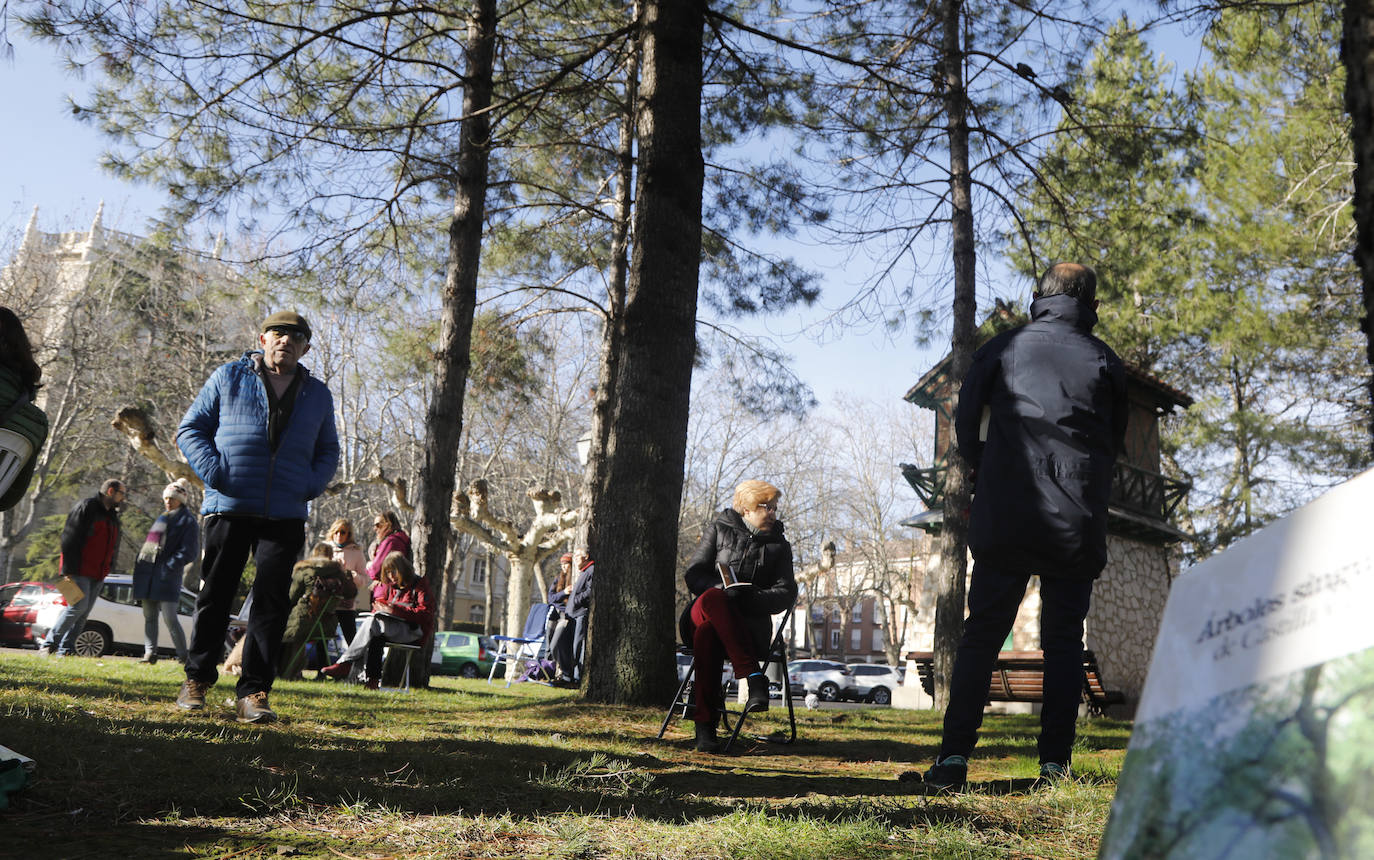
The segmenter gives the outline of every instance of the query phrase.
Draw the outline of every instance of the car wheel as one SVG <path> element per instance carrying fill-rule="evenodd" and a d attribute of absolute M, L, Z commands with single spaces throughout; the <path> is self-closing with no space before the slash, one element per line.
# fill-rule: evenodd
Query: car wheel
<path fill-rule="evenodd" d="M 889 705 L 891 702 L 891 694 L 887 687 L 877 687 L 870 693 L 870 701 L 876 704 L 883 705 Z"/>
<path fill-rule="evenodd" d="M 478 670 L 476 664 L 468 662 L 470 663 L 464 663 L 460 671 L 460 675 L 465 678 L 476 678 L 478 675 Z"/>
<path fill-rule="evenodd" d="M 840 692 L 838 686 L 832 682 L 823 682 L 818 689 L 818 696 L 823 701 L 832 702 L 837 700 Z"/>
<path fill-rule="evenodd" d="M 73 648 L 75 654 L 84 657 L 101 657 L 109 650 L 111 643 L 111 632 L 102 625 L 87 625 L 76 637 Z"/>

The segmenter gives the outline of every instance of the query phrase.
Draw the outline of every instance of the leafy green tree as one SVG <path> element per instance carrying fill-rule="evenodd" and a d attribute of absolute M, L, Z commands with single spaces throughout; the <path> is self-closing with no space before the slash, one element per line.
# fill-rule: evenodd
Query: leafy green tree
<path fill-rule="evenodd" d="M 1374 370 L 1374 0 L 1347 0 L 1344 4 L 1344 21 L 1342 46 L 1347 78 L 1345 105 L 1351 120 L 1351 136 L 1354 155 L 1354 216 L 1357 227 L 1355 255 L 1362 274 L 1363 313 L 1361 325 L 1366 337 L 1366 360 Z M 1371 456 L 1374 456 L 1374 410 L 1369 423 Z M 1368 399 L 1374 404 L 1374 373 L 1370 373 Z"/>
<path fill-rule="evenodd" d="M 1164 83 L 1168 74 L 1124 21 L 1109 31 L 1075 96 L 1080 118 L 1097 117 L 1081 134 L 1063 138 L 1039 166 L 1050 182 L 1029 191 L 1033 244 L 1013 256 L 1019 269 L 1032 275 L 1046 258 L 1085 259 L 1100 268 L 1103 334 L 1129 361 L 1194 395 L 1197 404 L 1165 428 L 1166 463 L 1195 486 L 1183 513 L 1199 539 L 1189 552 L 1200 557 L 1222 548 L 1367 464 L 1362 438 L 1366 412 L 1352 319 L 1357 315 L 1358 279 L 1346 252 L 1351 228 L 1344 175 L 1348 152 L 1340 101 L 1340 70 L 1334 47 L 1336 8 L 1328 2 L 1289 9 L 1236 9 L 1223 12 L 1205 38 L 1213 63 L 1189 80 L 1186 92 L 1174 92 Z"/>

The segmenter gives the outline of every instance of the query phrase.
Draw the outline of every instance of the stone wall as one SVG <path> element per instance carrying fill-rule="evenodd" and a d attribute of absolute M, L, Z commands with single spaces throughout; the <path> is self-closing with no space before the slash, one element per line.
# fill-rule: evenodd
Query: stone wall
<path fill-rule="evenodd" d="M 1093 589 L 1092 606 L 1087 619 L 1085 645 L 1097 655 L 1104 684 L 1110 689 L 1120 690 L 1126 695 L 1127 704 L 1112 709 L 1111 716 L 1128 717 L 1134 715 L 1150 664 L 1155 640 L 1172 580 L 1177 574 L 1177 556 L 1170 548 L 1144 543 L 1113 535 L 1108 538 L 1108 565 Z"/>

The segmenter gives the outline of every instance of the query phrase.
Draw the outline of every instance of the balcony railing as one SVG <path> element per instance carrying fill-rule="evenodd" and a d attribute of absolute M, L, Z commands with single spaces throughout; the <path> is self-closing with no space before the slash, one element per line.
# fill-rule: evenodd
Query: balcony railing
<path fill-rule="evenodd" d="M 1112 490 L 1111 504 L 1125 510 L 1161 521 L 1169 521 L 1191 487 L 1190 483 L 1177 480 L 1118 461 L 1115 465 Z M 901 472 L 928 509 L 935 510 L 940 506 L 944 490 L 947 466 L 943 465 L 927 468 L 919 468 L 910 464 L 900 464 Z"/>

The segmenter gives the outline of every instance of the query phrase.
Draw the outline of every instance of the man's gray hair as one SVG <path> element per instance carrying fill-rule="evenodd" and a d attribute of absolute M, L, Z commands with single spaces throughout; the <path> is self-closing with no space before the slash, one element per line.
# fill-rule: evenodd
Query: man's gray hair
<path fill-rule="evenodd" d="M 1063 294 L 1072 296 L 1085 303 L 1090 304 L 1095 300 L 1097 277 L 1094 268 L 1082 264 L 1070 262 L 1062 262 L 1051 265 L 1046 271 L 1039 282 L 1038 293 L 1041 297 Z"/>
<path fill-rule="evenodd" d="M 106 480 L 102 485 L 101 490 L 102 494 L 107 494 L 112 490 L 117 489 L 124 490 L 126 489 L 124 483 L 121 479 L 112 478 Z"/>

